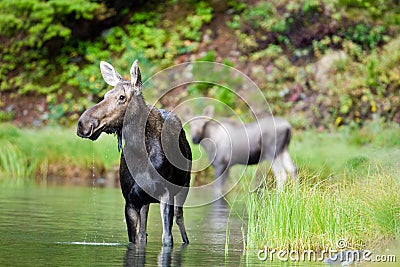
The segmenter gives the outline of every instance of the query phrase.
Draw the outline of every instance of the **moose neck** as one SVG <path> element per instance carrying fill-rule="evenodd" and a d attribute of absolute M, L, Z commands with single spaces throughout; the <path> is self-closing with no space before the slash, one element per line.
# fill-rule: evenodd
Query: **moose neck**
<path fill-rule="evenodd" d="M 203 127 L 201 133 L 202 131 L 202 134 L 201 139 L 208 138 L 209 138 L 214 130 L 215 126 L 218 126 L 211 120 L 207 122 L 206 122 Z"/>
<path fill-rule="evenodd" d="M 157 145 L 161 138 L 162 124 L 162 119 L 159 111 L 155 108 L 146 104 L 142 96 L 134 96 L 131 101 L 125 115 L 124 124 L 122 130 L 123 137 L 125 142 L 124 151 L 124 155 L 126 159 L 134 160 L 135 163 L 130 165 L 130 171 L 133 173 L 145 173 L 149 171 L 149 166 L 151 166 L 149 155 L 149 145 Z"/>
<path fill-rule="evenodd" d="M 139 153 L 143 151 L 145 142 L 146 132 L 146 128 L 148 123 L 149 115 L 151 111 L 147 105 L 142 95 L 134 95 L 131 100 L 125 114 L 124 123 L 122 130 L 122 132 L 124 135 L 125 142 L 129 142 L 129 147 Z"/>

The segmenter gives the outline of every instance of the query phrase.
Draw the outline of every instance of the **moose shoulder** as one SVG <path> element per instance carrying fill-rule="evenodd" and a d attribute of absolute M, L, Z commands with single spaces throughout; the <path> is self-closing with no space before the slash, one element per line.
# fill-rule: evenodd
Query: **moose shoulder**
<path fill-rule="evenodd" d="M 125 199 L 125 214 L 129 241 L 134 243 L 139 242 L 145 242 L 147 238 L 146 228 L 149 203 L 160 202 L 160 208 L 163 228 L 162 241 L 164 246 L 172 246 L 173 242 L 171 229 L 174 215 L 184 243 L 189 243 L 185 229 L 183 217 L 183 205 L 186 199 L 189 188 L 192 156 L 190 148 L 178 117 L 170 112 L 147 105 L 142 95 L 142 82 L 138 62 L 134 61 L 130 71 L 131 81 L 125 81 L 119 73 L 115 71 L 113 66 L 105 62 L 100 62 L 100 69 L 105 82 L 114 87 L 111 91 L 107 92 L 102 101 L 85 111 L 81 116 L 78 122 L 77 134 L 81 137 L 96 140 L 102 132 L 116 134 L 118 138 L 118 148 L 122 149 L 122 138 L 126 139 L 120 163 L 120 182 L 123 195 Z M 180 163 L 176 164 L 178 158 Z"/>
<path fill-rule="evenodd" d="M 222 187 L 224 182 L 229 175 L 229 168 L 234 165 L 238 164 L 247 165 L 256 164 L 267 159 L 271 164 L 272 170 L 276 178 L 278 191 L 282 189 L 289 175 L 295 180 L 297 179 L 297 169 L 289 154 L 288 149 L 292 133 L 291 125 L 284 118 L 269 117 L 265 117 L 255 122 L 247 124 L 226 120 L 217 121 L 213 120 L 214 114 L 213 107 L 209 106 L 205 108 L 202 116 L 198 116 L 190 121 L 191 134 L 193 143 L 202 145 L 209 156 L 211 163 L 214 168 L 214 176 L 219 182 L 219 186 Z"/>

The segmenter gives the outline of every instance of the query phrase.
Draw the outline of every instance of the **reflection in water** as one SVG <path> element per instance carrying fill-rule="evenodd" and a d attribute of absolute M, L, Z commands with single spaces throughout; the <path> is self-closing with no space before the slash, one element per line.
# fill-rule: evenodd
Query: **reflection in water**
<path fill-rule="evenodd" d="M 230 219 L 230 209 L 228 204 L 225 199 L 219 199 L 210 205 L 203 208 L 206 210 L 202 211 L 195 207 L 191 211 L 200 216 L 197 220 L 202 222 L 194 229 L 192 227 L 188 233 L 194 237 L 191 244 L 178 246 L 176 242 L 174 247 L 162 247 L 159 249 L 158 244 L 151 242 L 144 244 L 130 244 L 127 249 L 124 258 L 124 266 L 154 266 L 156 260 L 158 266 L 197 266 L 208 265 L 212 266 L 216 262 L 224 262 L 224 251 L 226 236 L 226 228 L 228 223 L 233 223 Z M 240 257 L 235 257 L 235 262 L 239 261 Z M 152 233 L 157 237 L 159 233 Z M 159 254 L 155 259 L 155 253 Z M 200 261 L 197 259 L 203 259 Z"/>
<path fill-rule="evenodd" d="M 168 267 L 172 265 L 175 266 L 182 266 L 182 256 L 187 246 L 185 243 L 180 248 L 174 249 L 171 247 L 162 246 L 157 258 L 157 262 L 159 267 Z M 134 244 L 130 243 L 128 247 L 125 254 L 124 261 L 124 267 L 141 266 L 146 266 L 146 244 Z"/>
<path fill-rule="evenodd" d="M 130 243 L 128 247 L 127 248 L 124 259 L 124 266 L 128 267 L 129 266 L 144 266 L 146 261 L 146 245 L 144 244 L 136 244 Z"/>
<path fill-rule="evenodd" d="M 218 247 L 222 246 L 224 254 L 228 252 L 227 250 L 231 251 L 235 250 L 241 254 L 243 247 L 243 233 L 241 232 L 243 228 L 243 223 L 245 219 L 246 215 L 243 213 L 241 217 L 238 212 L 232 212 L 229 203 L 223 198 L 222 198 L 212 203 L 209 209 L 207 219 L 208 223 L 203 235 L 209 235 L 211 243 Z M 207 234 L 209 233 L 214 233 L 211 235 Z"/>
<path fill-rule="evenodd" d="M 149 237 L 146 246 L 129 245 L 128 249 L 125 245 L 127 241 L 123 211 L 123 200 L 119 189 L 103 189 L 59 187 L 50 188 L 24 188 L 8 189 L 0 187 L 0 266 L 122 266 L 186 266 L 238 266 L 243 258 L 243 247 L 241 229 L 243 221 L 237 216 L 237 211 L 231 213 L 229 204 L 223 199 L 206 206 L 185 208 L 185 221 L 191 244 L 186 247 L 179 247 L 181 241 L 178 228 L 174 226 L 175 247 L 161 247 L 162 228 L 158 204 L 150 206 L 148 230 Z M 239 208 L 236 202 L 234 208 Z M 229 244 L 225 244 L 227 239 Z"/>
<path fill-rule="evenodd" d="M 171 266 L 171 263 L 173 263 L 173 266 L 182 266 L 182 256 L 185 250 L 186 250 L 187 244 L 183 244 L 180 248 L 176 249 L 172 249 L 172 247 L 162 247 L 160 252 L 158 256 L 158 266 L 160 267 Z"/>
<path fill-rule="evenodd" d="M 229 218 L 229 214 L 230 212 L 228 204 L 224 198 L 220 198 L 211 204 L 211 208 L 208 214 L 207 222 L 208 221 L 207 227 L 210 227 L 204 230 L 214 233 L 210 237 L 210 241 L 214 244 L 221 244 L 221 241 L 224 242 L 226 238 L 226 231 L 225 231 Z"/>
<path fill-rule="evenodd" d="M 162 247 L 157 259 L 158 266 L 161 267 L 171 266 L 172 256 L 172 247 L 164 247 L 164 246 Z"/>
<path fill-rule="evenodd" d="M 217 224 L 217 228 L 219 228 L 219 230 L 222 223 L 225 227 L 226 222 L 227 223 L 230 212 L 230 210 L 229 206 L 227 202 L 224 198 L 220 198 L 211 204 L 212 210 L 211 208 L 210 216 L 210 220 L 212 220 L 213 224 Z"/>

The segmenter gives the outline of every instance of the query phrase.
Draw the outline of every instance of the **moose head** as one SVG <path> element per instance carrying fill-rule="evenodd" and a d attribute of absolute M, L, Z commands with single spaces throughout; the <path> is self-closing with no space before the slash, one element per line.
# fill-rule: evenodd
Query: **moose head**
<path fill-rule="evenodd" d="M 114 133 L 118 135 L 119 143 L 120 148 L 121 136 L 121 132 L 125 113 L 131 101 L 136 98 L 141 98 L 142 85 L 141 76 L 137 60 L 135 60 L 130 70 L 131 81 L 125 81 L 119 73 L 114 68 L 111 64 L 101 61 L 100 66 L 101 73 L 106 83 L 114 87 L 114 88 L 105 94 L 104 99 L 84 112 L 81 116 L 78 122 L 77 135 L 83 138 L 87 138 L 93 141 L 97 139 L 103 131 L 108 134 Z"/>
<path fill-rule="evenodd" d="M 189 122 L 190 126 L 190 129 L 193 143 L 198 145 L 203 138 L 204 136 L 205 125 L 210 121 L 211 121 L 214 116 L 214 107 L 210 105 L 205 108 L 202 115 L 194 118 Z"/>

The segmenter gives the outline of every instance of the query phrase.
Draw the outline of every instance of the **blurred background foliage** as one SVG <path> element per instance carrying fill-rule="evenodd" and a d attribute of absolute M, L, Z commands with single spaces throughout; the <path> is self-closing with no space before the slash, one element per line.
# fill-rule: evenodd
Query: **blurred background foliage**
<path fill-rule="evenodd" d="M 379 119 L 390 122 L 400 123 L 400 7 L 399 0 L 344 0 L 324 1 L 308 0 L 234 1 L 215 1 L 171 0 L 161 4 L 155 1 L 89 0 L 0 0 L 0 95 L 0 121 L 12 121 L 16 123 L 41 125 L 50 122 L 65 124 L 75 122 L 81 112 L 102 98 L 107 88 L 101 77 L 98 67 L 100 60 L 110 61 L 121 73 L 126 73 L 135 58 L 139 59 L 145 78 L 168 66 L 192 60 L 217 61 L 239 69 L 253 79 L 266 96 L 274 114 L 287 116 L 296 128 L 332 128 L 343 125 L 359 126 L 370 120 Z M 209 84 L 196 84 L 177 92 L 170 102 L 160 102 L 166 107 L 175 105 L 187 95 L 204 95 L 218 99 L 243 113 L 245 106 L 235 105 L 238 100 L 228 89 Z M 219 75 L 224 79 L 222 72 L 209 75 Z"/>

